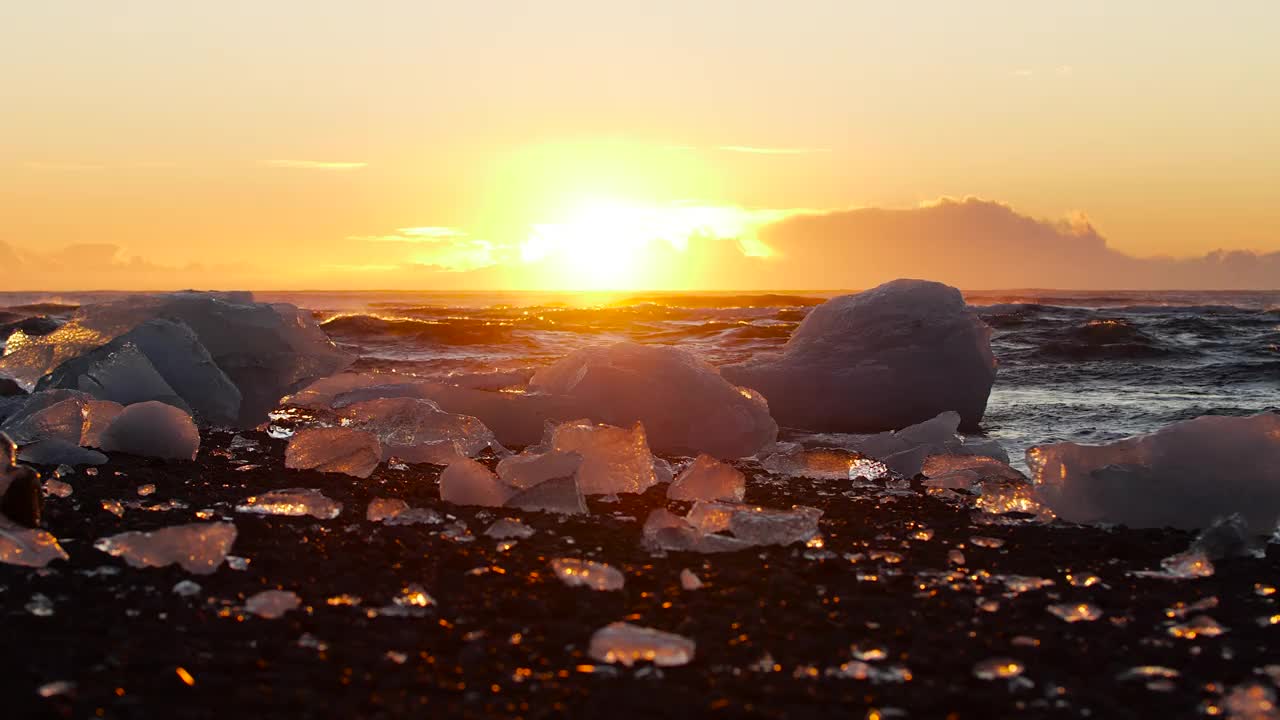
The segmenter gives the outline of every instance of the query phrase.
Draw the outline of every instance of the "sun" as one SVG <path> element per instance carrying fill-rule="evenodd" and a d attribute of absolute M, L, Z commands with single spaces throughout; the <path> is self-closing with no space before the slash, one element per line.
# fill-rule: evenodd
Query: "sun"
<path fill-rule="evenodd" d="M 590 197 L 577 202 L 561 221 L 532 224 L 528 237 L 520 247 L 521 258 L 526 264 L 540 268 L 540 272 L 556 276 L 540 278 L 561 288 L 580 290 L 628 290 L 651 289 L 662 285 L 662 274 L 671 270 L 666 265 L 679 261 L 691 241 L 698 237 L 740 240 L 741 244 L 751 237 L 756 218 L 751 213 L 735 207 L 690 204 L 652 205 L 606 197 Z"/>

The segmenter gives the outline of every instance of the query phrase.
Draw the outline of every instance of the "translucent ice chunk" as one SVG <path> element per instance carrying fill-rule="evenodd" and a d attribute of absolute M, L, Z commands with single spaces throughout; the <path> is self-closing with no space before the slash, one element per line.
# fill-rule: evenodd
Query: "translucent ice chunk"
<path fill-rule="evenodd" d="M 245 601 L 245 611 L 266 619 L 278 619 L 288 612 L 297 609 L 301 603 L 301 599 L 293 591 L 267 590 L 252 595 Z"/>
<path fill-rule="evenodd" d="M 63 363 L 36 385 L 38 390 L 59 388 L 79 390 L 100 399 L 127 405 L 148 401 L 156 401 L 171 405 L 189 413 L 190 408 L 158 372 L 146 355 L 131 342 L 109 344 Z"/>
<path fill-rule="evenodd" d="M 236 527 L 232 523 L 214 522 L 210 523 L 195 523 L 164 528 L 151 532 L 128 532 L 100 539 L 93 544 L 96 549 L 117 557 L 122 557 L 133 567 L 161 567 L 176 563 L 189 572 L 200 574 L 212 574 L 224 561 L 236 537 Z"/>
<path fill-rule="evenodd" d="M 527 489 L 518 491 L 507 500 L 506 507 L 530 511 L 540 511 L 566 515 L 588 514 L 588 510 L 575 474 L 564 477 L 549 479 Z"/>
<path fill-rule="evenodd" d="M 582 458 L 582 463 L 577 472 L 578 483 L 584 494 L 642 493 L 657 482 L 654 470 L 653 457 L 649 451 L 644 427 L 638 422 L 630 430 L 606 425 L 596 425 L 586 421 L 573 421 L 558 425 L 552 430 L 549 444 L 554 450 L 578 453 Z"/>
<path fill-rule="evenodd" d="M 845 480 L 850 479 L 855 466 L 868 472 L 867 479 L 877 479 L 887 474 L 868 464 L 869 458 L 861 453 L 841 448 L 805 448 L 797 446 L 768 455 L 761 463 L 762 467 L 771 473 L 788 476 L 803 477 L 820 480 Z"/>
<path fill-rule="evenodd" d="M 527 449 L 519 454 L 503 458 L 496 467 L 498 476 L 507 484 L 517 488 L 526 489 L 552 479 L 574 476 L 582 464 L 582 456 L 575 452 L 548 451 L 544 448 L 536 446 Z"/>
<path fill-rule="evenodd" d="M 719 458 L 737 458 L 753 454 L 776 439 L 777 426 L 760 394 L 729 384 L 716 369 L 683 348 L 625 343 L 580 349 L 534 374 L 528 385 L 533 392 L 566 398 L 577 408 L 578 416 L 621 427 L 640 422 L 647 430 L 653 448 L 674 454 L 706 453 Z"/>
<path fill-rule="evenodd" d="M 77 392 L 54 391 L 33 395 L 28 398 L 20 411 L 10 416 L 0 427 L 16 442 L 21 445 L 51 439 L 55 439 L 79 445 L 83 434 L 85 395 Z"/>
<path fill-rule="evenodd" d="M 1218 518 L 1240 512 L 1253 534 L 1270 531 L 1280 513 L 1280 483 L 1275 483 L 1275 468 L 1280 466 L 1280 414 L 1266 412 L 1248 417 L 1206 416 L 1176 423 L 1154 433 L 1096 446 L 1061 443 L 1030 448 L 1025 456 L 1041 499 L 1068 522 L 1125 524 L 1134 527 L 1206 527 Z"/>
<path fill-rule="evenodd" d="M 693 660 L 696 646 L 694 641 L 682 636 L 622 622 L 615 622 L 595 632 L 590 640 L 589 655 L 597 661 L 609 663 L 620 663 L 628 667 L 638 662 L 651 662 L 658 666 L 679 666 L 687 664 Z"/>
<path fill-rule="evenodd" d="M 294 488 L 271 491 L 261 495 L 247 497 L 243 504 L 237 506 L 236 510 L 241 513 L 290 516 L 310 516 L 322 519 L 332 519 L 341 512 L 342 504 L 332 500 L 322 494 L 319 490 L 306 488 Z"/>
<path fill-rule="evenodd" d="M 621 590 L 625 583 L 625 576 L 618 570 L 606 564 L 592 561 L 567 558 L 556 558 L 551 563 L 552 570 L 566 585 L 588 587 L 594 590 L 603 591 Z"/>
<path fill-rule="evenodd" d="M 384 460 L 394 456 L 408 462 L 436 462 L 443 458 L 440 451 L 450 449 L 446 443 L 454 443 L 463 455 L 470 457 L 497 443 L 493 435 L 481 421 L 473 417 L 443 412 L 436 403 L 425 399 L 405 397 L 375 399 L 350 405 L 342 410 L 343 417 L 349 420 L 352 428 L 368 431 L 376 435 L 382 444 Z"/>
<path fill-rule="evenodd" d="M 518 520 L 509 518 L 503 518 L 496 521 L 485 530 L 485 535 L 496 539 L 526 539 L 534 535 L 536 531 L 531 527 Z"/>
<path fill-rule="evenodd" d="M 110 425 L 124 410 L 123 406 L 114 402 L 98 400 L 89 400 L 84 403 L 82 410 L 83 421 L 82 436 L 79 444 L 85 447 L 101 447 L 103 434 Z"/>
<path fill-rule="evenodd" d="M 435 524 L 443 522 L 441 515 L 434 510 L 427 508 L 411 508 L 404 500 L 395 499 L 375 498 L 370 501 L 366 514 L 366 519 L 372 522 L 381 522 L 388 525 Z"/>
<path fill-rule="evenodd" d="M 667 498 L 675 500 L 722 500 L 738 502 L 743 499 L 745 492 L 745 476 L 735 468 L 708 455 L 702 454 L 676 477 L 668 489 Z"/>
<path fill-rule="evenodd" d="M 1088 603 L 1061 603 L 1047 606 L 1046 610 L 1062 620 L 1069 623 L 1085 621 L 1093 621 L 1099 619 L 1103 614 L 1102 610 L 1095 605 Z"/>
<path fill-rule="evenodd" d="M 19 460 L 37 465 L 65 465 L 72 466 L 105 464 L 108 460 L 107 456 L 99 452 L 81 447 L 72 443 L 57 438 L 44 440 L 23 446 L 18 456 Z"/>
<path fill-rule="evenodd" d="M 346 428 L 307 428 L 298 431 L 292 436 L 286 449 L 285 466 L 291 469 L 310 469 L 331 473 L 343 473 L 361 478 L 368 478 L 381 460 L 381 447 L 377 438 L 370 433 Z"/>
<path fill-rule="evenodd" d="M 985 481 L 992 481 L 1025 484 L 1029 481 L 1024 475 L 1006 464 L 996 459 L 984 456 L 948 454 L 946 455 L 930 455 L 924 462 L 921 472 L 928 478 L 925 482 L 925 486 L 969 490 L 980 489 Z"/>
<path fill-rule="evenodd" d="M 800 506 L 796 506 L 791 510 L 785 511 L 760 508 L 746 508 L 735 511 L 730 518 L 730 530 L 734 537 L 749 543 L 760 545 L 786 545 L 796 542 L 805 542 L 818 535 L 818 523 L 823 511 L 816 508 Z"/>
<path fill-rule="evenodd" d="M 446 468 L 440 475 L 439 484 L 440 497 L 443 501 L 455 504 L 494 507 L 501 507 L 516 493 L 515 489 L 501 482 L 495 474 L 479 462 L 466 458 L 461 458 Z"/>
<path fill-rule="evenodd" d="M 990 330 L 966 304 L 959 290 L 938 283 L 915 280 L 896 280 L 862 293 L 834 298 L 812 310 L 777 356 L 758 356 L 745 363 L 721 368 L 728 381 L 758 390 L 767 398 L 772 415 L 782 426 L 830 432 L 864 432 L 904 427 L 955 410 L 964 428 L 976 428 L 983 416 L 997 365 L 989 347 Z"/>
<path fill-rule="evenodd" d="M 1010 679 L 1021 676 L 1026 667 L 1019 661 L 1011 658 L 995 657 L 980 661 L 973 666 L 973 673 L 976 678 L 984 680 Z"/>
<path fill-rule="evenodd" d="M 65 560 L 69 557 L 53 535 L 44 530 L 19 527 L 9 523 L 0 518 L 0 562 L 28 567 L 44 567 L 53 560 Z"/>
<path fill-rule="evenodd" d="M 154 401 L 149 401 L 128 406 L 115 418 L 103 433 L 101 439 L 101 449 L 110 452 L 122 452 L 147 457 L 194 460 L 200 445 L 200 436 L 190 415 L 170 405 Z"/>
<path fill-rule="evenodd" d="M 704 584 L 702 580 L 693 572 L 686 568 L 680 572 L 680 580 L 682 589 L 688 591 L 694 591 L 702 588 Z"/>

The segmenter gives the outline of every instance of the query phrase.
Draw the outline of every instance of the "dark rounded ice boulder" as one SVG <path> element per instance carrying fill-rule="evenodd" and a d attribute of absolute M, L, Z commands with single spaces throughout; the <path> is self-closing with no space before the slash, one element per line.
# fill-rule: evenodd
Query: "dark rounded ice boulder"
<path fill-rule="evenodd" d="M 950 410 L 960 414 L 962 430 L 977 428 L 983 416 L 997 370 L 989 345 L 990 330 L 966 304 L 958 289 L 936 282 L 900 279 L 857 294 L 836 297 L 815 308 L 800 325 L 780 353 L 721 368 L 722 375 L 730 382 L 757 390 L 767 399 L 771 413 L 781 426 L 827 432 L 872 432 L 901 428 L 924 421 Z"/>

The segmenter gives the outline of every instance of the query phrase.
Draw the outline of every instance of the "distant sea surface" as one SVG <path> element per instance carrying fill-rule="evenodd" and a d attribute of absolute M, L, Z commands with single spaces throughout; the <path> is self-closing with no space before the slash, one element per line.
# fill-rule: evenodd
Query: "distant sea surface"
<path fill-rule="evenodd" d="M 1062 441 L 1097 443 L 1145 432 L 1203 414 L 1247 414 L 1280 407 L 1280 292 L 1078 292 L 1029 290 L 966 292 L 967 300 L 992 329 L 992 346 L 1000 366 L 983 425 L 986 434 L 1000 440 L 1019 464 L 1024 450 L 1035 443 Z M 836 292 L 579 294 L 561 293 L 258 292 L 259 301 L 292 303 L 313 310 L 333 340 L 359 354 L 356 369 L 389 370 L 426 376 L 537 368 L 583 346 L 620 340 L 680 346 L 719 366 L 780 348 L 811 309 Z M 111 298 L 111 293 L 0 293 L 0 308 L 45 303 L 77 304 Z"/>

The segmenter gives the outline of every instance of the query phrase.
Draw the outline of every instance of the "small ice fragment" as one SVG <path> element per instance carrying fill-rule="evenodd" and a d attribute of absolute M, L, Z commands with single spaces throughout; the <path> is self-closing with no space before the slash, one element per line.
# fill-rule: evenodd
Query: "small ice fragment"
<path fill-rule="evenodd" d="M 1012 575 L 996 575 L 991 577 L 991 581 L 1003 583 L 1006 589 L 1006 596 L 1013 597 L 1023 593 L 1042 589 L 1055 585 L 1054 580 L 1032 576 Z"/>
<path fill-rule="evenodd" d="M 582 493 L 589 495 L 620 493 L 642 493 L 657 482 L 654 467 L 654 459 L 649 450 L 644 427 L 639 421 L 630 429 L 594 424 L 584 420 L 563 423 L 550 430 L 550 444 L 553 449 L 564 452 L 575 452 L 582 456 L 582 462 L 576 473 Z"/>
<path fill-rule="evenodd" d="M 1201 553 L 1213 561 L 1225 559 L 1250 557 L 1255 558 L 1263 558 L 1266 554 L 1265 548 L 1259 537 L 1252 533 L 1248 523 L 1241 514 L 1237 513 L 1218 519 L 1198 535 L 1189 548 L 1191 552 Z"/>
<path fill-rule="evenodd" d="M 427 608 L 437 605 L 435 599 L 425 591 L 423 587 L 416 583 L 409 583 L 392 600 L 392 605 L 379 610 L 379 614 L 407 616 L 422 615 Z"/>
<path fill-rule="evenodd" d="M 439 489 L 441 500 L 454 504 L 491 507 L 501 507 L 516 493 L 515 489 L 501 482 L 495 474 L 482 464 L 469 458 L 459 458 L 441 473 L 439 481 Z"/>
<path fill-rule="evenodd" d="M 297 639 L 297 646 L 317 651 L 322 653 L 328 650 L 329 645 L 311 633 L 304 633 Z"/>
<path fill-rule="evenodd" d="M 1280 717 L 1280 708 L 1277 704 L 1275 690 L 1260 682 L 1250 681 L 1233 687 L 1223 698 L 1223 704 L 1229 718 L 1240 720 L 1275 720 Z"/>
<path fill-rule="evenodd" d="M 1103 582 L 1099 576 L 1088 573 L 1069 573 L 1065 576 L 1069 584 L 1075 587 L 1091 587 L 1095 585 L 1101 585 Z"/>
<path fill-rule="evenodd" d="M 1173 624 L 1167 630 L 1168 634 L 1176 638 L 1190 640 L 1205 637 L 1216 637 L 1229 631 L 1229 630 L 1207 615 L 1198 615 L 1185 622 Z"/>
<path fill-rule="evenodd" d="M 621 590 L 625 583 L 625 576 L 618 570 L 604 563 L 568 558 L 558 558 L 551 561 L 551 566 L 556 575 L 567 585 L 588 587 L 594 590 L 603 591 Z"/>
<path fill-rule="evenodd" d="M 980 661 L 973 666 L 973 674 L 977 679 L 986 680 L 1011 679 L 1022 675 L 1026 668 L 1020 661 L 1005 657 L 994 657 Z"/>
<path fill-rule="evenodd" d="M 966 558 L 963 552 L 957 549 L 951 549 L 948 553 L 948 562 L 953 565 L 960 566 L 964 566 L 966 563 Z"/>
<path fill-rule="evenodd" d="M 246 601 L 244 606 L 246 611 L 266 619 L 278 619 L 286 613 L 299 607 L 301 603 L 300 599 L 294 592 L 277 590 L 266 590 L 250 596 Z"/>
<path fill-rule="evenodd" d="M 146 457 L 194 460 L 200 447 L 200 437 L 194 422 L 189 414 L 170 405 L 156 401 L 148 401 L 127 406 L 110 424 L 102 434 L 100 448 L 108 452 L 120 452 Z"/>
<path fill-rule="evenodd" d="M 1005 543 L 1003 539 L 981 536 L 975 536 L 970 538 L 970 543 L 975 546 L 984 548 L 995 549 L 1003 547 Z"/>
<path fill-rule="evenodd" d="M 508 518 L 501 518 L 488 527 L 484 534 L 495 539 L 525 539 L 535 534 L 535 530 L 519 520 Z"/>
<path fill-rule="evenodd" d="M 681 571 L 680 576 L 681 586 L 683 590 L 692 591 L 701 589 L 704 585 L 703 581 L 693 572 L 686 568 Z"/>
<path fill-rule="evenodd" d="M 123 517 L 124 513 L 124 507 L 120 501 L 116 500 L 103 500 L 99 503 L 102 509 L 115 515 L 118 517 Z"/>
<path fill-rule="evenodd" d="M 69 484 L 60 480 L 50 478 L 44 482 L 43 491 L 46 496 L 52 496 L 62 498 L 70 497 L 73 493 L 73 487 Z"/>
<path fill-rule="evenodd" d="M 1155 665 L 1144 665 L 1130 668 L 1117 675 L 1117 680 L 1122 681 L 1138 678 L 1145 679 L 1175 679 L 1180 677 L 1180 672 L 1175 669 L 1167 667 Z"/>
<path fill-rule="evenodd" d="M 1096 606 L 1088 603 L 1063 603 L 1046 606 L 1046 610 L 1066 622 L 1071 623 L 1083 621 L 1093 621 L 1099 619 L 1103 614 L 1102 610 Z"/>
<path fill-rule="evenodd" d="M 366 520 L 373 522 L 380 522 L 390 525 L 435 524 L 443 522 L 442 516 L 434 510 L 429 508 L 412 508 L 402 500 L 397 499 L 375 498 L 370 501 L 366 514 Z"/>
<path fill-rule="evenodd" d="M 763 468 L 773 474 L 822 480 L 847 480 L 861 477 L 868 480 L 883 479 L 891 474 L 883 464 L 858 452 L 839 448 L 804 448 L 799 446 L 768 455 L 761 463 Z"/>
<path fill-rule="evenodd" d="M 501 460 L 496 467 L 497 474 L 505 483 L 519 489 L 528 489 L 548 480 L 573 476 L 582 464 L 582 456 L 575 452 L 547 451 L 542 448 L 529 448 L 517 455 L 510 456 Z"/>
<path fill-rule="evenodd" d="M 235 508 L 237 512 L 252 514 L 289 516 L 296 517 L 309 515 L 321 519 L 332 519 L 341 513 L 342 504 L 332 500 L 322 494 L 319 490 L 307 488 L 294 488 L 271 491 L 259 496 L 251 496 Z"/>
<path fill-rule="evenodd" d="M 693 463 L 680 472 L 668 488 L 667 497 L 673 500 L 697 500 L 710 501 L 719 500 L 739 502 L 743 499 L 745 492 L 745 476 L 734 467 L 705 454 L 700 454 Z"/>
<path fill-rule="evenodd" d="M 182 597 L 192 597 L 198 595 L 202 592 L 202 588 L 199 584 L 189 580 L 181 580 L 172 587 L 172 592 Z"/>
<path fill-rule="evenodd" d="M 74 694 L 76 687 L 76 683 L 69 681 L 54 681 L 41 685 L 37 690 L 37 694 L 44 698 L 69 695 Z"/>
<path fill-rule="evenodd" d="M 506 507 L 530 511 L 541 511 L 567 515 L 588 514 L 588 509 L 575 475 L 547 480 L 525 490 L 520 491 L 507 500 Z"/>
<path fill-rule="evenodd" d="M 735 538 L 755 545 L 786 545 L 796 542 L 804 542 L 818 534 L 818 523 L 823 511 L 816 508 L 801 506 L 794 506 L 790 511 L 759 508 L 748 508 L 736 511 L 730 517 L 729 529 Z"/>
<path fill-rule="evenodd" d="M 138 495 L 143 497 L 151 495 L 156 491 L 155 484 L 145 484 L 138 487 L 136 491 Z"/>
<path fill-rule="evenodd" d="M 1190 603 L 1180 601 L 1176 602 L 1165 610 L 1166 617 L 1173 619 L 1181 619 L 1194 612 L 1198 613 L 1206 610 L 1210 610 L 1219 606 L 1219 598 L 1216 596 L 1209 596 Z"/>
<path fill-rule="evenodd" d="M 343 473 L 361 478 L 368 478 L 380 462 L 382 451 L 378 439 L 370 433 L 346 428 L 306 428 L 298 431 L 292 436 L 286 449 L 285 466 L 291 469 L 310 469 L 330 473 Z"/>
<path fill-rule="evenodd" d="M 231 570 L 240 571 L 246 571 L 252 561 L 248 558 L 238 556 L 226 555 L 226 561 L 228 566 Z"/>
<path fill-rule="evenodd" d="M 176 563 L 189 572 L 200 574 L 211 574 L 222 564 L 236 537 L 236 529 L 233 523 L 215 522 L 211 523 L 195 523 L 164 528 L 151 532 L 128 532 L 100 539 L 93 544 L 96 549 L 117 557 L 123 557 L 131 567 L 161 567 Z"/>
<path fill-rule="evenodd" d="M 636 662 L 647 661 L 662 667 L 685 665 L 692 661 L 695 651 L 695 641 L 685 637 L 623 622 L 615 622 L 596 631 L 590 640 L 589 653 L 594 660 L 609 663 L 620 663 L 630 668 Z"/>
<path fill-rule="evenodd" d="M 27 567 L 44 567 L 54 560 L 67 560 L 69 557 L 52 534 L 40 529 L 33 529 L 10 526 L 0 520 L 0 563 L 4 563 Z"/>
<path fill-rule="evenodd" d="M 1188 551 L 1165 558 L 1161 562 L 1162 569 L 1158 571 L 1134 571 L 1130 574 L 1138 577 L 1175 580 L 1194 579 L 1210 577 L 1215 573 L 1214 563 L 1203 552 Z"/>
<path fill-rule="evenodd" d="M 888 655 L 885 649 L 881 647 L 875 647 L 861 648 L 857 646 L 851 646 L 851 655 L 857 660 L 867 662 L 875 662 L 887 659 Z"/>
<path fill-rule="evenodd" d="M 55 612 L 54 604 L 48 596 L 40 593 L 36 593 L 31 596 L 29 600 L 25 605 L 25 609 L 34 616 L 41 617 L 51 617 Z"/>

